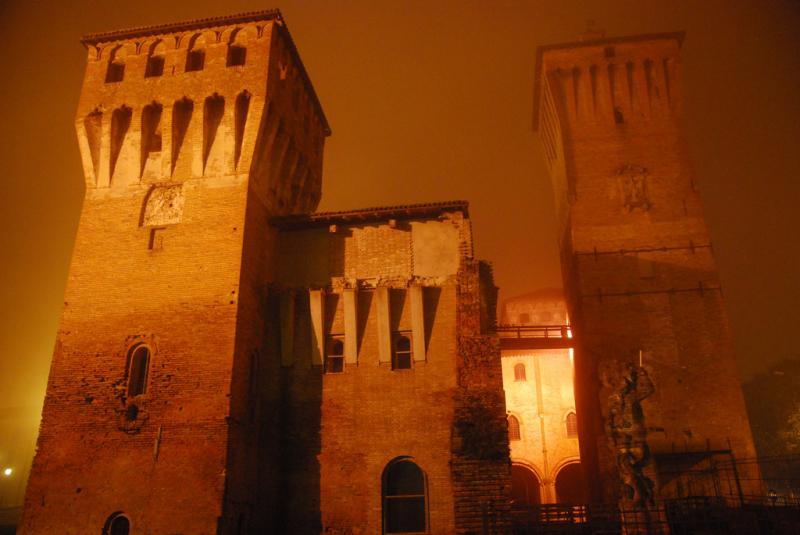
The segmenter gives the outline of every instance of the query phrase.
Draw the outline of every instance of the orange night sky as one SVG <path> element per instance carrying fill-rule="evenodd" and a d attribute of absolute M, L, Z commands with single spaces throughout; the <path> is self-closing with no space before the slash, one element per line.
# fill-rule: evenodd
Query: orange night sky
<path fill-rule="evenodd" d="M 552 190 L 531 124 L 535 54 L 539 45 L 573 40 L 591 24 L 610 36 L 684 30 L 683 79 L 688 136 L 730 314 L 742 378 L 786 357 L 800 359 L 800 350 L 791 336 L 800 331 L 800 214 L 800 2 L 794 0 L 680 1 L 464 1 L 460 2 L 285 1 L 278 4 L 243 0 L 141 1 L 133 2 L 4 0 L 0 5 L 0 27 L 3 37 L 2 156 L 0 249 L 4 254 L 0 292 L 4 306 L 0 319 L 0 421 L 9 411 L 31 413 L 31 430 L 37 425 L 84 188 L 73 119 L 86 57 L 78 38 L 88 33 L 276 7 L 281 8 L 334 131 L 326 146 L 321 211 L 455 199 L 470 200 L 478 256 L 493 261 L 502 298 L 560 284 Z"/>

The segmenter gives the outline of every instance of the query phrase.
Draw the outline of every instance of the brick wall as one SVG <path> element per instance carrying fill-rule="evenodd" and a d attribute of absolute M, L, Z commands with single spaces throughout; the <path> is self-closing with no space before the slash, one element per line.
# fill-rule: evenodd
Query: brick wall
<path fill-rule="evenodd" d="M 143 34 L 123 32 L 87 37 L 88 61 L 76 122 L 87 185 L 43 411 L 41 429 L 20 529 L 23 534 L 100 532 L 111 513 L 122 512 L 130 519 L 132 532 L 233 533 L 237 528 L 256 529 L 272 521 L 259 505 L 274 501 L 275 489 L 259 482 L 276 472 L 278 441 L 256 423 L 262 413 L 267 429 L 279 392 L 276 370 L 265 363 L 268 308 L 265 289 L 274 272 L 274 233 L 266 222 L 271 215 L 315 208 L 318 201 L 322 151 L 327 125 L 285 28 L 274 24 L 274 12 L 233 21 L 229 18 L 140 30 Z M 145 343 L 151 352 L 145 394 L 128 396 L 127 367 L 130 347 Z M 204 69 L 185 73 L 188 46 L 197 34 L 205 43 Z M 226 54 L 232 41 L 247 48 L 245 65 L 228 66 Z M 124 60 L 124 76 L 118 82 L 106 79 L 113 53 Z M 163 74 L 144 76 L 152 50 L 164 56 Z M 190 121 L 182 123 L 172 104 L 185 98 L 193 101 Z M 161 105 L 158 128 L 148 130 L 145 107 Z M 206 98 L 225 99 L 218 123 L 209 113 Z M 266 163 L 253 155 L 271 154 Z"/>
<path fill-rule="evenodd" d="M 677 450 L 727 449 L 729 444 L 737 458 L 755 455 L 735 363 L 719 280 L 681 124 L 680 35 L 670 34 L 544 48 L 540 66 L 542 133 L 547 125 L 560 137 L 550 153 L 561 221 L 566 223 L 561 243 L 565 287 L 575 334 L 576 399 L 584 464 L 588 465 L 596 499 L 616 499 L 618 492 L 615 452 L 604 429 L 619 367 L 626 362 L 639 366 L 639 353 L 656 391 L 642 403 L 651 451 L 656 455 Z M 660 492 L 666 497 L 673 491 L 665 486 Z"/>

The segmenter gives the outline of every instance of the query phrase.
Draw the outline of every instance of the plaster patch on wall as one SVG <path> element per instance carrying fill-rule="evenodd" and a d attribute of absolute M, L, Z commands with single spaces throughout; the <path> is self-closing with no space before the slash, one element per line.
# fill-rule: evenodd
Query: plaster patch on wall
<path fill-rule="evenodd" d="M 421 222 L 415 221 L 411 223 L 413 247 L 413 272 L 414 276 L 432 277 L 453 275 L 458 272 L 460 263 L 459 236 L 459 229 L 452 221 L 427 221 Z"/>
<path fill-rule="evenodd" d="M 185 199 L 182 185 L 161 186 L 154 186 L 146 197 L 142 221 L 142 226 L 157 226 L 180 223 Z"/>

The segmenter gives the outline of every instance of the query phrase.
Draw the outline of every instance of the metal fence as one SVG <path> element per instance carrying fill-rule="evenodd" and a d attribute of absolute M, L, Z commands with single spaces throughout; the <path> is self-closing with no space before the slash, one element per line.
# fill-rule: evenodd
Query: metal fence
<path fill-rule="evenodd" d="M 727 451 L 713 452 L 707 451 L 661 459 L 658 472 L 661 498 L 655 506 L 645 509 L 627 510 L 616 504 L 582 505 L 550 504 L 531 506 L 515 505 L 512 510 L 512 520 L 515 534 L 639 535 L 715 535 L 719 534 L 766 535 L 800 534 L 800 456 L 767 457 L 737 460 Z"/>

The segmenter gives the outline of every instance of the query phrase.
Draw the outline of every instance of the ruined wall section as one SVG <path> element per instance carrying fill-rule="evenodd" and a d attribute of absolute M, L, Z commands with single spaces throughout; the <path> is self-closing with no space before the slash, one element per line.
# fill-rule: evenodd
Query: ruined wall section
<path fill-rule="evenodd" d="M 427 497 L 426 533 L 458 533 L 459 513 L 457 485 L 473 494 L 485 492 L 483 481 L 490 478 L 476 461 L 456 475 L 452 468 L 454 428 L 457 408 L 469 393 L 459 387 L 458 331 L 458 271 L 472 249 L 471 231 L 465 208 L 439 208 L 435 205 L 411 206 L 276 220 L 274 224 L 281 229 L 278 248 L 281 261 L 272 294 L 277 296 L 281 337 L 278 349 L 283 367 L 283 409 L 282 420 L 283 453 L 282 494 L 277 506 L 284 513 L 275 529 L 284 532 L 327 531 L 346 533 L 380 533 L 385 525 L 382 486 L 386 468 L 397 459 L 410 458 L 425 474 Z M 398 369 L 393 342 L 401 335 L 411 338 L 412 360 L 410 368 Z M 342 370 L 332 369 L 328 357 L 332 343 L 342 341 L 344 349 Z M 481 292 L 476 285 L 476 329 L 480 331 Z M 496 387 L 502 402 L 498 354 Z M 501 419 L 500 433 L 505 441 L 505 425 Z M 483 304 L 484 311 L 491 306 L 491 298 Z"/>
<path fill-rule="evenodd" d="M 458 349 L 457 358 L 458 378 L 455 396 L 455 418 L 453 422 L 452 453 L 452 474 L 455 496 L 456 533 L 506 533 L 510 532 L 511 475 L 505 401 L 503 389 L 499 340 L 483 328 L 493 323 L 487 312 L 486 302 L 496 303 L 497 289 L 494 285 L 489 265 L 466 258 L 459 271 L 457 301 Z"/>
<path fill-rule="evenodd" d="M 690 449 L 728 449 L 728 438 L 737 458 L 755 455 L 738 379 L 720 285 L 683 131 L 679 48 L 682 35 L 678 33 L 544 47 L 540 53 L 539 91 L 551 96 L 539 101 L 540 116 L 557 114 L 562 136 L 566 174 L 553 173 L 557 191 L 566 191 L 557 209 L 566 225 L 561 244 L 565 288 L 576 337 L 576 393 L 584 463 L 602 473 L 603 488 L 594 492 L 612 500 L 617 492 L 615 454 L 602 423 L 609 421 L 609 404 L 622 362 L 639 365 L 639 350 L 656 392 L 643 402 L 648 428 L 654 429 L 647 438 L 654 454 L 671 451 L 674 445 Z M 540 135 L 545 136 L 540 119 Z"/>

